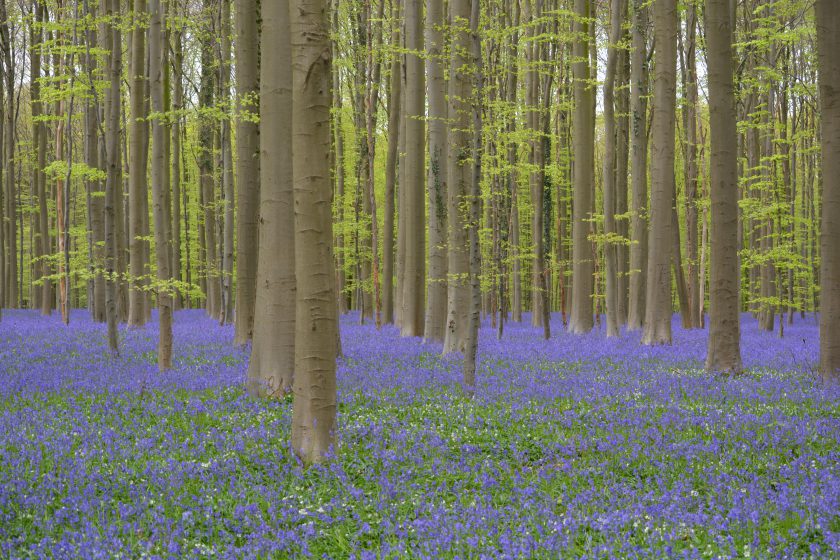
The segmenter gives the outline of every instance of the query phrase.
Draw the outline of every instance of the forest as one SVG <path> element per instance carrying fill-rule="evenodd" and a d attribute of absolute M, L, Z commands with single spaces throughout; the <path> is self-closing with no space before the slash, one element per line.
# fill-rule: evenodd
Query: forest
<path fill-rule="evenodd" d="M 0 0 L 0 558 L 840 558 L 840 35 L 839 0 Z"/>

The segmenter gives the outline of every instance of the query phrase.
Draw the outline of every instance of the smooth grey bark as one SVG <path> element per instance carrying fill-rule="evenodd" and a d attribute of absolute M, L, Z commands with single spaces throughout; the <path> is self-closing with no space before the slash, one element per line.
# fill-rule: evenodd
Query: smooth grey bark
<path fill-rule="evenodd" d="M 618 308 L 619 306 L 618 257 L 616 244 L 612 239 L 618 234 L 615 216 L 617 209 L 616 199 L 617 195 L 615 168 L 616 168 L 616 149 L 615 85 L 618 62 L 618 44 L 621 37 L 624 8 L 624 0 L 611 0 L 610 5 L 610 25 L 608 53 L 603 93 L 604 127 L 605 142 L 603 164 L 603 204 L 605 241 L 603 249 L 604 253 L 606 285 L 606 309 L 607 337 L 619 336 Z"/>
<path fill-rule="evenodd" d="M 820 309 L 820 368 L 824 382 L 840 383 L 840 56 L 840 10 L 835 2 L 828 0 L 815 0 L 819 71 L 819 84 L 822 125 L 821 144 L 823 172 L 821 238 L 820 246 L 821 254 L 820 280 L 821 284 Z"/>
<path fill-rule="evenodd" d="M 292 160 L 292 84 L 289 1 L 280 0 L 275 3 L 262 3 L 261 50 L 264 58 L 260 68 L 260 186 L 259 243 L 253 342 L 246 383 L 247 390 L 251 396 L 282 397 L 290 391 L 295 380 L 295 304 L 298 287 L 295 270 L 295 251 L 289 249 L 295 246 L 295 213 Z"/>
<path fill-rule="evenodd" d="M 648 150 L 647 131 L 647 105 L 648 83 L 647 48 L 648 8 L 644 0 L 633 0 L 632 46 L 630 88 L 631 92 L 630 111 L 632 116 L 631 125 L 631 187 L 632 191 L 631 206 L 632 213 L 629 276 L 628 329 L 637 330 L 643 328 L 646 306 L 646 284 L 648 249 L 648 215 L 647 154 Z"/>
<path fill-rule="evenodd" d="M 573 57 L 572 69 L 574 82 L 573 145 L 574 158 L 573 179 L 574 194 L 572 235 L 573 239 L 573 278 L 569 332 L 576 334 L 588 333 L 593 328 L 593 302 L 592 298 L 594 266 L 592 245 L 589 240 L 590 226 L 589 219 L 594 205 L 594 131 L 595 125 L 593 88 L 590 84 L 590 32 L 588 20 L 590 16 L 590 0 L 575 0 L 575 11 Z"/>
<path fill-rule="evenodd" d="M 402 71 L 401 56 L 395 53 L 391 56 L 390 79 L 388 109 L 388 140 L 386 157 L 383 238 L 383 271 L 382 290 L 383 294 L 382 309 L 384 324 L 394 324 L 394 312 L 394 229 L 396 182 L 400 131 L 403 126 L 402 111 Z M 392 40 L 395 50 L 401 48 L 401 32 L 399 2 L 394 2 L 392 13 L 396 21 L 392 31 Z"/>
<path fill-rule="evenodd" d="M 447 148 L 447 125 L 446 83 L 444 76 L 444 2 L 440 0 L 427 0 L 426 29 L 426 43 L 427 47 L 426 70 L 428 78 L 428 158 L 429 164 L 426 178 L 429 210 L 428 221 L 429 226 L 428 255 L 429 264 L 424 339 L 432 341 L 444 341 L 446 329 L 447 282 Z"/>
<path fill-rule="evenodd" d="M 291 444 L 296 454 L 306 463 L 323 462 L 335 446 L 336 397 L 337 307 L 335 297 L 332 230 L 331 191 L 329 176 L 331 56 L 330 43 L 330 21 L 326 0 L 295 0 L 290 7 L 293 89 L 292 141 L 294 146 L 293 163 L 295 217 L 295 259 L 298 282 L 296 304 L 295 367 Z"/>
<path fill-rule="evenodd" d="M 143 288 L 145 271 L 145 251 L 143 239 L 145 233 L 143 229 L 144 198 L 148 197 L 146 168 L 143 156 L 143 143 L 146 139 L 144 133 L 146 78 L 145 74 L 146 54 L 145 48 L 146 30 L 142 21 L 142 16 L 146 11 L 146 0 L 133 0 L 133 20 L 130 69 L 130 116 L 128 132 L 129 136 L 129 204 L 128 221 L 130 280 L 128 326 L 133 327 L 144 326 L 146 319 L 146 300 Z"/>
<path fill-rule="evenodd" d="M 173 317 L 172 294 L 166 286 L 171 279 L 170 270 L 171 259 L 170 254 L 171 237 L 170 232 L 171 219 L 169 213 L 170 209 L 166 194 L 169 190 L 166 171 L 168 164 L 166 156 L 166 129 L 163 122 L 164 102 L 164 33 L 161 0 L 150 0 L 149 9 L 150 20 L 149 35 L 149 63 L 151 110 L 157 117 L 152 120 L 152 155 L 151 168 L 156 266 L 159 285 L 157 289 L 157 300 L 159 321 L 158 370 L 163 371 L 171 369 L 173 338 L 172 327 Z"/>
<path fill-rule="evenodd" d="M 647 270 L 647 300 L 644 330 L 642 341 L 646 345 L 671 344 L 671 261 L 673 253 L 673 225 L 674 162 L 676 83 L 677 13 L 676 0 L 657 0 L 653 6 L 655 52 L 654 57 L 655 69 L 653 102 L 655 109 L 653 113 L 651 147 L 651 185 L 649 247 Z"/>
<path fill-rule="evenodd" d="M 728 0 L 707 0 L 705 12 L 710 121 L 710 177 L 711 221 L 709 311 L 709 333 L 706 369 L 712 372 L 738 373 L 741 368 L 740 343 L 740 265 L 738 257 L 738 206 L 737 139 L 734 84 L 733 79 L 732 21 L 730 17 Z"/>
<path fill-rule="evenodd" d="M 400 330 L 402 336 L 422 336 L 424 331 L 425 291 L 425 178 L 425 91 L 424 64 L 420 54 L 423 50 L 423 29 L 422 0 L 405 0 L 405 28 L 407 53 L 406 58 L 406 100 L 405 113 L 406 144 L 411 147 L 407 151 L 405 161 L 405 183 L 399 186 L 405 190 L 405 202 L 408 209 L 403 222 L 406 231 L 405 260 L 405 269 L 402 287 L 403 295 L 401 302 L 403 309 Z"/>
<path fill-rule="evenodd" d="M 444 355 L 453 351 L 463 352 L 466 348 L 469 306 L 469 285 L 468 218 L 466 211 L 473 175 L 471 160 L 472 139 L 471 130 L 471 112 L 470 101 L 473 96 L 471 58 L 472 44 L 469 27 L 472 0 L 450 0 L 450 22 L 452 34 L 448 97 L 448 112 L 450 124 L 447 171 L 448 259 L 447 323 L 443 349 Z"/>

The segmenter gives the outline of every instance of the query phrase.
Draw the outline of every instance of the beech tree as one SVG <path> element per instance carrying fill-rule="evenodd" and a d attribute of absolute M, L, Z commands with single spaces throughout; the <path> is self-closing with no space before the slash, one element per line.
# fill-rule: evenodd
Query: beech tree
<path fill-rule="evenodd" d="M 706 366 L 708 371 L 738 373 L 741 368 L 740 344 L 738 236 L 738 207 L 737 140 L 733 78 L 732 25 L 729 0 L 709 0 L 706 5 L 705 18 L 709 96 L 711 157 L 710 182 L 711 207 L 710 312 L 709 338 Z"/>
<path fill-rule="evenodd" d="M 294 395 L 291 443 L 296 454 L 306 463 L 316 463 L 324 460 L 335 444 L 337 330 L 338 326 L 334 279 L 330 170 L 329 166 L 330 136 L 331 77 L 330 22 L 327 2 L 323 0 L 293 0 L 290 4 L 290 25 L 292 84 L 292 143 L 299 148 L 293 150 L 292 176 L 294 181 L 295 273 L 297 280 L 293 391 Z"/>
<path fill-rule="evenodd" d="M 649 242 L 648 246 L 646 311 L 643 340 L 645 344 L 671 344 L 671 257 L 673 249 L 673 231 L 672 212 L 674 185 L 674 162 L 676 82 L 677 9 L 675 0 L 656 0 L 653 5 L 654 39 L 655 44 L 654 59 L 655 69 L 653 103 L 655 108 L 653 114 L 651 148 L 651 188 Z"/>
<path fill-rule="evenodd" d="M 297 6 L 285 0 L 261 6 L 262 31 L 261 51 L 266 54 L 260 67 L 260 176 L 259 245 L 253 342 L 246 383 L 249 395 L 282 397 L 291 390 L 295 371 L 296 295 L 300 287 L 296 281 L 296 251 L 289 250 L 296 245 L 295 220 L 295 202 L 293 186 L 292 132 L 293 120 L 292 77 L 289 10 Z"/>
<path fill-rule="evenodd" d="M 828 0 L 817 0 L 815 4 L 819 69 L 819 87 L 822 124 L 821 149 L 823 170 L 822 175 L 821 267 L 820 271 L 821 291 L 820 335 L 820 367 L 823 379 L 827 382 L 840 383 L 840 218 L 840 128 L 840 59 L 837 54 L 840 50 L 840 12 L 836 3 Z"/>

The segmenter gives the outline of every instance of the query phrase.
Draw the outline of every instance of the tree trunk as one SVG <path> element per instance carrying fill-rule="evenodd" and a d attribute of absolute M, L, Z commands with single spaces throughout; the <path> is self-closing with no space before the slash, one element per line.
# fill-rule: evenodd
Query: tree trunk
<path fill-rule="evenodd" d="M 172 190 L 172 262 L 171 275 L 173 279 L 179 282 L 183 280 L 182 271 L 181 237 L 181 197 L 186 194 L 186 188 L 182 196 L 181 171 L 182 173 L 181 158 L 182 146 L 181 142 L 182 126 L 179 111 L 183 109 L 183 64 L 182 31 L 175 31 L 173 38 L 173 67 L 174 71 L 173 88 L 173 103 L 172 108 L 174 115 L 171 119 L 171 166 L 170 179 Z M 181 291 L 179 289 L 174 295 L 173 308 L 177 309 L 185 305 Z M 243 136 L 239 136 L 239 142 L 248 142 Z M 240 160 L 239 166 L 248 165 Z M 241 66 L 239 72 L 246 72 Z M 256 246 L 256 239 L 252 245 Z"/>
<path fill-rule="evenodd" d="M 439 342 L 444 341 L 446 330 L 447 283 L 447 148 L 446 121 L 447 117 L 446 84 L 444 77 L 444 31 L 445 17 L 443 0 L 427 0 L 426 39 L 428 54 L 426 61 L 426 72 L 428 76 L 428 99 L 429 113 L 428 128 L 429 144 L 428 148 L 429 164 L 427 177 L 429 208 L 429 236 L 428 257 L 429 265 L 424 339 Z"/>
<path fill-rule="evenodd" d="M 222 189 L 224 216 L 222 235 L 222 270 L 221 285 L 222 299 L 220 324 L 233 324 L 234 304 L 234 195 L 234 178 L 230 110 L 230 65 L 231 55 L 230 32 L 230 21 L 231 17 L 230 0 L 221 0 L 221 26 L 220 86 L 221 94 L 220 101 L 223 105 L 225 113 L 221 121 L 221 129 Z"/>
<path fill-rule="evenodd" d="M 821 289 L 820 326 L 820 367 L 824 382 L 840 383 L 840 59 L 837 55 L 840 50 L 840 12 L 836 3 L 828 0 L 816 0 L 817 41 L 818 45 L 820 103 L 822 122 L 821 148 L 823 169 L 820 285 Z"/>
<path fill-rule="evenodd" d="M 617 243 L 613 240 L 618 235 L 615 216 L 617 210 L 616 197 L 616 126 L 614 106 L 615 102 L 614 92 L 618 59 L 618 44 L 621 37 L 624 8 L 624 0 L 611 0 L 610 27 L 608 54 L 604 86 L 604 134 L 605 138 L 603 168 L 603 204 L 605 241 L 603 249 L 604 253 L 606 282 L 606 308 L 607 338 L 620 335 L 618 314 L 619 300 Z"/>
<path fill-rule="evenodd" d="M 298 282 L 296 317 L 294 398 L 291 444 L 296 454 L 306 463 L 316 463 L 324 460 L 335 444 L 337 307 L 335 298 L 329 175 L 331 58 L 327 3 L 323 0 L 296 0 L 291 8 L 291 28 L 293 91 L 293 112 L 292 123 L 293 145 L 302 148 L 294 150 L 293 163 L 295 222 L 295 257 Z"/>
<path fill-rule="evenodd" d="M 264 63 L 260 65 L 260 184 L 259 243 L 253 344 L 246 385 L 251 396 L 272 396 L 281 397 L 290 391 L 294 381 L 295 361 L 295 300 L 297 287 L 295 273 L 295 252 L 286 250 L 295 244 L 295 211 L 292 168 L 292 96 L 291 45 L 289 41 L 289 2 L 285 0 L 274 3 L 263 3 L 261 9 L 262 24 L 261 49 Z"/>
<path fill-rule="evenodd" d="M 705 9 L 710 121 L 710 189 L 711 211 L 709 339 L 706 366 L 707 371 L 738 373 L 741 368 L 740 345 L 740 269 L 738 255 L 738 208 L 737 137 L 732 58 L 732 23 L 729 10 L 729 0 L 708 0 Z"/>
<path fill-rule="evenodd" d="M 593 326 L 593 302 L 592 298 L 594 266 L 592 246 L 589 240 L 590 226 L 589 220 L 594 202 L 594 135 L 595 121 L 593 101 L 594 95 L 593 87 L 589 84 L 590 76 L 590 52 L 589 33 L 590 0 L 575 0 L 575 11 L 574 32 L 577 38 L 574 43 L 572 68 L 574 83 L 573 146 L 575 156 L 574 165 L 573 224 L 572 228 L 573 246 L 573 283 L 569 331 L 575 334 L 589 333 Z"/>
<path fill-rule="evenodd" d="M 392 40 L 395 51 L 392 55 L 388 109 L 388 139 L 386 159 L 383 240 L 383 319 L 386 324 L 394 324 L 394 228 L 396 181 L 400 131 L 403 125 L 401 102 L 402 98 L 402 70 L 401 57 L 397 52 L 401 47 L 399 2 L 393 2 L 393 16 L 396 21 L 392 31 Z"/>
<path fill-rule="evenodd" d="M 673 229 L 676 225 L 672 222 L 674 183 L 674 161 L 676 81 L 677 19 L 676 0 L 657 0 L 654 4 L 655 77 L 653 102 L 655 108 L 652 125 L 651 202 L 647 279 L 647 302 L 643 340 L 643 344 L 671 344 L 671 263 L 673 252 Z"/>
<path fill-rule="evenodd" d="M 168 165 L 166 157 L 166 130 L 161 115 L 164 111 L 164 24 L 162 15 L 161 0 L 150 0 L 149 11 L 150 18 L 149 37 L 149 65 L 151 109 L 157 117 L 152 120 L 152 150 L 151 173 L 157 277 L 159 284 L 157 288 L 157 301 L 159 316 L 158 368 L 161 372 L 170 369 L 172 365 L 172 348 L 173 344 L 172 327 L 173 310 L 172 305 L 172 294 L 166 285 L 171 281 L 170 268 L 171 261 L 170 252 L 171 237 L 170 232 L 171 221 L 170 210 L 166 195 L 170 187 L 166 179 L 166 169 Z"/>
<path fill-rule="evenodd" d="M 207 114 L 199 116 L 198 131 L 198 168 L 204 220 L 204 259 L 206 290 L 206 309 L 211 318 L 219 318 L 221 309 L 220 288 L 218 270 L 215 195 L 215 186 L 213 156 L 214 117 Z M 213 107 L 214 87 L 212 43 L 204 40 L 201 47 L 201 71 L 199 99 L 199 107 L 209 111 Z M 214 4 L 214 0 L 203 0 L 204 11 L 209 14 Z"/>
<path fill-rule="evenodd" d="M 129 123 L 129 226 L 130 285 L 128 325 L 133 328 L 145 325 L 145 296 L 143 291 L 145 268 L 145 254 L 143 238 L 143 219 L 144 207 L 143 200 L 147 195 L 146 169 L 144 165 L 143 150 L 144 135 L 142 122 L 147 116 L 144 111 L 146 54 L 145 49 L 146 31 L 141 19 L 146 10 L 146 0 L 133 0 L 133 21 L 130 72 L 130 105 L 131 117 Z"/>
<path fill-rule="evenodd" d="M 632 52 L 630 87 L 631 91 L 630 110 L 632 115 L 631 130 L 631 160 L 632 194 L 631 208 L 632 214 L 629 277 L 628 329 L 637 330 L 642 328 L 646 311 L 646 285 L 648 250 L 648 211 L 647 162 L 648 143 L 647 138 L 647 106 L 648 84 L 647 49 L 648 8 L 644 0 L 633 0 L 634 12 L 634 24 L 632 28 Z"/>
<path fill-rule="evenodd" d="M 450 0 L 450 23 L 453 27 L 449 80 L 448 111 L 450 123 L 447 170 L 448 265 L 447 320 L 443 351 L 444 355 L 453 351 L 463 352 L 466 348 L 468 330 L 469 298 L 469 285 L 468 218 L 466 211 L 473 175 L 471 163 L 471 146 L 472 142 L 470 117 L 471 113 L 470 101 L 473 96 L 471 78 L 471 55 L 472 43 L 468 27 L 472 0 Z"/>
<path fill-rule="evenodd" d="M 121 28 L 112 17 L 120 12 L 120 0 L 100 0 L 103 15 L 109 22 L 107 34 L 103 36 L 103 47 L 108 53 L 108 70 L 109 86 L 104 95 L 105 119 L 105 160 L 107 172 L 105 186 L 104 221 L 105 243 L 106 303 L 106 316 L 109 350 L 118 354 L 118 336 L 117 281 L 114 274 L 118 271 L 117 242 L 117 231 L 120 227 L 117 217 L 118 194 L 122 189 L 121 164 L 119 140 L 120 136 L 121 79 L 122 71 L 121 46 Z"/>
<path fill-rule="evenodd" d="M 419 53 L 423 51 L 423 27 L 422 0 L 406 0 L 405 11 L 406 46 L 408 50 L 406 57 L 406 142 L 409 147 L 406 154 L 405 194 L 408 211 L 403 222 L 406 232 L 405 272 L 403 290 L 403 311 L 401 327 L 401 336 L 423 336 L 424 326 L 425 264 L 425 214 L 424 191 L 425 135 L 424 127 L 425 105 L 425 85 L 423 61 Z"/>
<path fill-rule="evenodd" d="M 698 266 L 698 204 L 700 200 L 698 189 L 698 176 L 697 153 L 698 146 L 697 131 L 697 112 L 698 94 L 696 64 L 696 34 L 697 22 L 696 5 L 687 6 L 686 25 L 686 37 L 683 50 L 685 54 L 684 59 L 683 87 L 686 101 L 683 111 L 684 130 L 686 135 L 684 163 L 685 199 L 687 262 L 687 296 L 690 321 L 687 328 L 700 328 L 702 309 L 699 297 L 700 293 Z"/>

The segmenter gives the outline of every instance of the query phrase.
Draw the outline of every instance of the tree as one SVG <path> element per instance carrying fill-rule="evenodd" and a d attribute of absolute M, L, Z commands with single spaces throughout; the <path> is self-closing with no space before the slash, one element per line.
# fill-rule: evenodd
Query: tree
<path fill-rule="evenodd" d="M 618 235 L 615 216 L 617 210 L 616 163 L 616 139 L 615 98 L 614 94 L 619 53 L 618 44 L 621 37 L 623 18 L 625 8 L 623 0 L 612 0 L 610 14 L 610 40 L 604 85 L 604 133 L 605 139 L 603 169 L 603 204 L 605 241 L 604 250 L 606 281 L 606 301 L 607 337 L 619 336 L 619 317 L 618 313 L 619 301 L 618 262 L 617 248 L 614 238 Z"/>
<path fill-rule="evenodd" d="M 108 26 L 108 33 L 103 35 L 103 47 L 108 53 L 108 70 L 109 86 L 104 95 L 105 123 L 105 152 L 106 174 L 104 211 L 105 246 L 106 300 L 106 317 L 109 348 L 114 353 L 118 353 L 118 339 L 117 324 L 118 320 L 117 297 L 118 244 L 117 233 L 119 226 L 117 208 L 120 204 L 118 193 L 121 189 L 121 162 L 119 146 L 120 132 L 121 82 L 122 67 L 121 48 L 121 30 L 117 22 L 110 18 L 119 13 L 120 0 L 100 0 L 103 14 L 110 22 Z"/>
<path fill-rule="evenodd" d="M 428 256 L 429 265 L 424 340 L 444 341 L 446 331 L 447 275 L 447 140 L 446 121 L 447 117 L 446 88 L 444 73 L 444 4 L 442 0 L 427 0 L 426 29 L 426 43 L 427 47 L 426 72 L 428 79 L 428 159 L 427 184 L 429 211 L 428 221 L 429 225 Z"/>
<path fill-rule="evenodd" d="M 471 10 L 471 0 L 450 0 L 450 21 L 452 37 L 448 98 L 449 134 L 447 171 L 448 265 L 447 321 L 443 350 L 444 354 L 454 351 L 464 351 L 467 339 L 469 298 L 468 279 L 469 274 L 468 225 L 466 210 L 473 174 L 471 162 L 471 113 L 472 83 L 471 53 L 472 45 L 469 29 Z"/>
<path fill-rule="evenodd" d="M 643 339 L 643 344 L 671 344 L 671 277 L 670 272 L 673 247 L 672 213 L 674 185 L 674 152 L 676 109 L 676 83 L 677 9 L 675 0 L 656 0 L 653 6 L 655 52 L 654 57 L 655 66 L 651 150 L 651 186 L 649 247 L 647 274 L 646 312 Z"/>
<path fill-rule="evenodd" d="M 165 57 L 163 44 L 165 39 L 161 0 L 150 0 L 149 9 L 150 20 L 149 35 L 150 94 L 152 111 L 156 116 L 152 121 L 152 155 L 151 170 L 157 277 L 157 299 L 159 318 L 158 368 L 161 372 L 171 368 L 173 339 L 172 330 L 173 311 L 172 298 L 169 285 L 170 279 L 170 227 L 171 223 L 170 208 L 167 197 L 170 186 L 168 182 L 166 170 L 168 165 L 166 154 L 167 131 L 164 125 L 164 67 Z"/>
<path fill-rule="evenodd" d="M 329 163 L 330 141 L 331 74 L 330 21 L 327 2 L 323 0 L 294 0 L 290 6 L 290 31 L 292 59 L 292 142 L 297 148 L 293 154 L 295 249 L 295 267 L 297 282 L 296 309 L 294 398 L 291 443 L 296 454 L 306 463 L 322 462 L 335 444 L 336 393 L 337 313 L 334 278 L 330 172 Z"/>
<path fill-rule="evenodd" d="M 402 118 L 402 56 L 398 53 L 401 46 L 400 2 L 392 3 L 392 16 L 395 21 L 392 31 L 392 45 L 393 51 L 391 64 L 388 109 L 388 139 L 386 160 L 383 241 L 383 280 L 382 284 L 383 298 L 382 312 L 385 324 L 392 324 L 394 320 L 394 222 L 397 167 L 400 130 L 405 124 Z M 342 128 L 338 127 L 337 148 L 343 136 Z M 344 202 L 339 198 L 340 205 Z M 344 181 L 341 176 L 338 181 Z M 335 82 L 339 83 L 336 75 Z M 426 328 L 430 324 L 426 321 Z"/>
<path fill-rule="evenodd" d="M 648 150 L 647 133 L 647 44 L 648 8 L 644 0 L 633 0 L 632 54 L 630 83 L 631 95 L 631 139 L 632 210 L 628 318 L 628 329 L 635 330 L 641 329 L 644 321 L 646 305 L 646 272 L 648 254 L 647 217 L 648 198 L 647 185 L 647 154 Z"/>
<path fill-rule="evenodd" d="M 709 93 L 711 166 L 710 173 L 711 225 L 709 335 L 706 369 L 713 372 L 737 373 L 741 370 L 739 312 L 740 308 L 738 246 L 738 204 L 737 139 L 732 58 L 732 26 L 728 0 L 708 0 L 705 12 Z"/>
<path fill-rule="evenodd" d="M 235 344 L 241 345 L 252 338 L 255 305 L 256 279 L 258 256 L 258 224 L 260 193 L 259 125 L 253 115 L 254 109 L 258 109 L 256 98 L 259 86 L 259 39 L 257 21 L 259 15 L 258 0 L 236 0 L 236 39 L 235 43 L 237 94 L 236 132 L 237 158 L 236 172 L 237 194 L 237 266 L 236 289 Z"/>
<path fill-rule="evenodd" d="M 423 49 L 423 31 L 422 0 L 406 0 L 405 11 L 406 49 L 406 87 L 405 126 L 408 149 L 405 160 L 405 183 L 399 185 L 405 196 L 406 212 L 403 223 L 406 235 L 405 244 L 405 267 L 403 285 L 399 287 L 403 292 L 402 302 L 403 308 L 401 330 L 402 336 L 422 336 L 424 331 L 425 269 L 425 209 L 424 192 L 425 132 L 424 128 L 425 94 L 424 64 L 420 54 Z"/>
<path fill-rule="evenodd" d="M 589 28 L 590 0 L 575 0 L 574 40 L 572 69 L 574 84 L 573 145 L 574 155 L 574 194 L 572 235 L 573 239 L 573 283 L 569 331 L 576 334 L 588 333 L 593 327 L 593 307 L 592 298 L 594 266 L 589 238 L 591 209 L 594 197 L 594 132 L 595 124 L 593 87 L 590 83 L 590 33 Z"/>
<path fill-rule="evenodd" d="M 146 137 L 146 121 L 147 115 L 145 102 L 146 92 L 146 33 L 145 24 L 142 20 L 147 8 L 146 0 L 133 0 L 133 20 L 130 69 L 131 73 L 129 139 L 129 227 L 130 281 L 128 325 L 132 327 L 145 325 L 146 303 L 143 287 L 143 278 L 146 271 L 143 222 L 145 207 L 144 202 L 148 195 L 147 188 L 146 162 L 144 157 Z"/>
<path fill-rule="evenodd" d="M 828 0 L 817 0 L 815 4 L 819 69 L 819 84 L 822 125 L 821 148 L 823 170 L 822 175 L 821 267 L 820 272 L 821 294 L 820 325 L 820 367 L 824 381 L 836 383 L 840 382 L 840 217 L 840 144 L 840 50 L 840 12 L 836 2 Z"/>
<path fill-rule="evenodd" d="M 261 127 L 260 150 L 260 225 L 253 343 L 246 384 L 249 394 L 256 396 L 283 396 L 291 390 L 295 369 L 296 296 L 295 251 L 287 250 L 295 245 L 295 211 L 292 168 L 292 92 L 291 45 L 289 41 L 289 2 L 285 0 L 262 4 L 261 50 L 264 58 L 260 68 L 260 109 Z"/>

